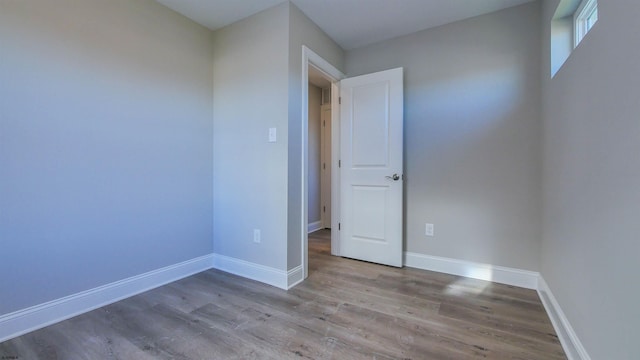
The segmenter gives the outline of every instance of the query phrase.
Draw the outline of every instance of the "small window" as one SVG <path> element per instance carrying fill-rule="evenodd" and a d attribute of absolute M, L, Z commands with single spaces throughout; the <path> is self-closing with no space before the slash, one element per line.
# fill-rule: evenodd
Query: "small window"
<path fill-rule="evenodd" d="M 596 0 L 583 0 L 579 7 L 575 13 L 574 18 L 574 49 L 578 45 L 587 33 L 594 25 L 598 19 L 598 8 Z"/>

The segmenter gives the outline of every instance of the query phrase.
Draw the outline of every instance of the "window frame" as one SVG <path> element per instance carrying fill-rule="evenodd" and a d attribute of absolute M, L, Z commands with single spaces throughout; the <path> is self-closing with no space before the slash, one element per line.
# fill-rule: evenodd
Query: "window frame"
<path fill-rule="evenodd" d="M 574 14 L 574 43 L 573 48 L 577 47 L 578 45 L 586 35 L 592 28 L 598 20 L 598 5 L 597 0 L 583 0 L 578 8 Z M 594 22 L 590 22 L 594 14 L 596 17 Z"/>

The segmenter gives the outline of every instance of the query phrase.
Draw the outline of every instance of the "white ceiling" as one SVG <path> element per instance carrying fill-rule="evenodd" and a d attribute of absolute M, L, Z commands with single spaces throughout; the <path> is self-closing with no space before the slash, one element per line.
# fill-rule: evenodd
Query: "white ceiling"
<path fill-rule="evenodd" d="M 283 2 L 285 0 L 155 0 L 160 3 L 213 30 L 218 29 L 271 7 Z"/>
<path fill-rule="evenodd" d="M 290 0 L 342 47 L 347 50 L 363 46 L 384 40 L 468 18 L 523 4 L 534 0 Z M 285 1 L 281 0 L 156 0 L 161 3 L 213 30 L 220 28 Z"/>

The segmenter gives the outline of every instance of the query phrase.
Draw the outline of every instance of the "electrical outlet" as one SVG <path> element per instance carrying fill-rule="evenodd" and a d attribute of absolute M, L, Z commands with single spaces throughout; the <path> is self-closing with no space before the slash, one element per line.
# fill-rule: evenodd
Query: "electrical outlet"
<path fill-rule="evenodd" d="M 433 237 L 434 235 L 434 224 L 426 223 L 425 226 L 425 235 L 428 236 Z"/>
<path fill-rule="evenodd" d="M 258 229 L 254 229 L 253 234 L 253 242 L 256 243 L 260 243 L 261 241 L 261 231 Z"/>

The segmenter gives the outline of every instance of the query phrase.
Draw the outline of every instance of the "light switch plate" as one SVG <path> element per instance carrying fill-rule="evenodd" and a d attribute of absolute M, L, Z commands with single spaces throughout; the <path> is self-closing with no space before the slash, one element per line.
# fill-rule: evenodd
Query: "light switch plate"
<path fill-rule="evenodd" d="M 277 132 L 276 128 L 269 128 L 269 132 L 268 141 L 273 143 L 277 141 Z"/>
<path fill-rule="evenodd" d="M 425 226 L 425 235 L 428 236 L 433 237 L 434 235 L 434 224 L 426 223 Z"/>

